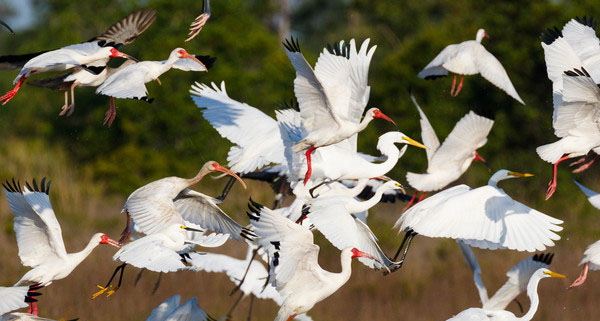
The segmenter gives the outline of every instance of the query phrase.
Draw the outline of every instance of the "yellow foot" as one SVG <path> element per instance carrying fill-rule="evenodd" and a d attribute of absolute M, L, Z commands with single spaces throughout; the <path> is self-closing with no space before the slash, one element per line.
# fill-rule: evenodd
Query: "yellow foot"
<path fill-rule="evenodd" d="M 114 294 L 119 288 L 119 286 L 118 286 L 113 289 L 107 292 L 107 296 L 106 296 L 107 298 Z"/>
<path fill-rule="evenodd" d="M 99 285 L 96 286 L 100 289 L 102 289 L 101 290 L 93 294 L 91 298 L 92 300 L 106 292 L 108 289 L 112 287 L 112 285 L 111 285 L 107 287 L 106 288 Z"/>

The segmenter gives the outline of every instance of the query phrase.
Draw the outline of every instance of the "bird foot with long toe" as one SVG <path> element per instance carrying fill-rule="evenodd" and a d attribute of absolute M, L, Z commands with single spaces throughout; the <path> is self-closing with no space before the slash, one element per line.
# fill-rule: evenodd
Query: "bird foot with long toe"
<path fill-rule="evenodd" d="M 589 269 L 589 262 L 585 264 L 582 271 L 580 275 L 568 288 L 569 289 L 571 289 L 577 287 L 581 285 L 585 282 L 587 278 L 587 274 Z"/>
<path fill-rule="evenodd" d="M 108 298 L 118 291 L 119 290 L 119 286 L 115 287 L 114 289 L 110 290 L 107 292 L 106 293 L 106 297 Z"/>
<path fill-rule="evenodd" d="M 549 182 L 547 191 L 545 196 L 545 200 L 547 200 L 552 197 L 556 190 L 557 184 L 556 180 L 553 179 Z"/>
<path fill-rule="evenodd" d="M 110 128 L 112 124 L 116 117 L 116 109 L 112 104 L 111 107 L 106 111 L 104 120 L 103 125 L 106 125 Z"/>
<path fill-rule="evenodd" d="M 74 109 L 74 104 L 71 104 L 67 105 L 63 105 L 59 114 L 59 116 L 65 116 L 65 114 L 68 118 L 73 113 Z"/>
<path fill-rule="evenodd" d="M 14 89 L 9 91 L 6 94 L 1 97 L 0 96 L 0 101 L 4 102 L 1 104 L 4 105 L 10 101 L 16 94 L 18 92 L 18 88 L 17 90 Z"/>
<path fill-rule="evenodd" d="M 101 290 L 93 294 L 91 298 L 92 300 L 103 294 L 107 291 L 113 286 L 111 285 L 110 285 L 107 287 L 103 287 L 99 285 L 96 286 Z"/>
<path fill-rule="evenodd" d="M 586 170 L 596 161 L 598 157 L 600 157 L 599 155 L 596 155 L 594 158 L 580 166 L 573 170 L 572 173 L 580 173 Z M 586 159 L 587 158 L 582 158 L 582 159 L 575 162 L 569 165 L 569 166 L 573 166 L 581 163 L 585 161 Z"/>

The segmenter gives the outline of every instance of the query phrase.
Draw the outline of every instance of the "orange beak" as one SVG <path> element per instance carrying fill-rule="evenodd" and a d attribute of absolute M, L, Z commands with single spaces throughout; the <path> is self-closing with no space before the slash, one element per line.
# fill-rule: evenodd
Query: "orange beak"
<path fill-rule="evenodd" d="M 490 37 L 485 31 L 484 34 L 484 38 L 490 39 Z"/>
<path fill-rule="evenodd" d="M 135 62 L 139 62 L 139 60 L 131 56 L 121 52 L 115 49 L 110 56 L 112 58 L 120 57 L 123 58 L 135 61 Z"/>
<path fill-rule="evenodd" d="M 179 57 L 181 58 L 185 58 L 190 59 L 196 62 L 204 67 L 204 69 L 208 71 L 208 70 L 204 64 L 193 55 L 190 54 L 186 52 L 185 52 Z"/>
<path fill-rule="evenodd" d="M 392 123 L 396 126 L 397 126 L 393 120 L 391 118 L 384 114 L 380 111 L 376 111 L 373 117 L 376 118 L 381 118 L 388 121 Z"/>
<path fill-rule="evenodd" d="M 478 152 L 475 152 L 475 155 L 473 159 L 473 162 L 479 161 L 483 163 L 487 163 L 485 159 L 478 154 Z"/>
<path fill-rule="evenodd" d="M 373 256 L 367 253 L 361 251 L 357 249 L 354 249 L 353 252 L 353 254 L 351 258 L 364 257 L 371 259 L 376 260 Z"/>
<path fill-rule="evenodd" d="M 240 177 L 230 170 L 220 165 L 216 165 L 215 167 L 215 171 L 219 171 L 224 173 L 233 177 L 240 182 L 240 184 L 245 188 L 243 189 L 247 189 L 247 187 L 245 183 Z"/>
<path fill-rule="evenodd" d="M 105 244 L 108 244 L 118 248 L 119 248 L 123 245 L 121 243 L 112 239 L 108 238 Z"/>

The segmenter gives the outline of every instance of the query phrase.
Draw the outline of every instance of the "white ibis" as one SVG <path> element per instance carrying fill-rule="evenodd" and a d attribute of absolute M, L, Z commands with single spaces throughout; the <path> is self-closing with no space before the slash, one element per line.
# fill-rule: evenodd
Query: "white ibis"
<path fill-rule="evenodd" d="M 285 299 L 274 321 L 290 321 L 297 315 L 307 312 L 317 303 L 331 295 L 347 282 L 351 274 L 351 259 L 361 257 L 374 258 L 368 254 L 362 252 L 355 248 L 345 248 L 341 253 L 342 272 L 334 273 L 323 270 L 318 263 L 319 246 L 314 244 L 313 235 L 307 227 L 297 224 L 259 204 L 251 200 L 249 204 L 250 211 L 248 215 L 254 228 L 250 233 L 256 233 L 258 244 L 266 248 L 271 261 L 270 265 L 271 279 L 277 290 Z"/>
<path fill-rule="evenodd" d="M 22 190 L 20 185 L 13 180 L 3 185 L 3 189 L 11 210 L 15 215 L 14 228 L 19 248 L 19 256 L 23 265 L 33 267 L 14 286 L 34 285 L 35 289 L 49 285 L 54 281 L 66 278 L 99 244 L 107 244 L 117 247 L 121 246 L 118 242 L 111 239 L 101 232 L 93 235 L 88 244 L 82 251 L 74 253 L 67 253 L 63 242 L 61 229 L 49 199 L 50 182 L 43 178 L 39 187 L 34 178 L 32 187 L 28 182 Z M 31 303 L 30 312 L 37 315 L 37 307 L 35 301 Z"/>
<path fill-rule="evenodd" d="M 530 308 L 524 316 L 518 318 L 511 312 L 503 310 L 493 310 L 478 308 L 470 308 L 447 320 L 448 321 L 468 321 L 479 320 L 483 321 L 504 320 L 509 321 L 511 320 L 518 321 L 516 320 L 527 321 L 531 320 L 537 311 L 539 304 L 539 297 L 537 291 L 538 285 L 540 280 L 547 277 L 566 278 L 566 276 L 553 272 L 545 268 L 541 268 L 533 273 L 527 285 L 527 295 L 531 301 Z"/>
<path fill-rule="evenodd" d="M 569 288 L 573 288 L 582 285 L 586 281 L 588 272 L 590 270 L 600 270 L 600 241 L 597 241 L 588 246 L 588 247 L 584 253 L 584 256 L 579 265 L 583 265 L 582 271 L 579 277 L 571 284 Z M 595 208 L 600 209 L 600 194 L 597 193 L 585 187 L 576 181 L 575 182 L 578 187 L 584 192 L 588 199 L 588 200 Z"/>
<path fill-rule="evenodd" d="M 128 198 L 122 211 L 127 214 L 127 224 L 122 241 L 128 240 L 129 229 L 129 218 L 133 220 L 137 231 L 147 236 L 129 243 L 116 253 L 113 259 L 139 267 L 159 272 L 175 271 L 184 267 L 180 256 L 176 253 L 188 248 L 187 244 L 197 244 L 201 246 L 221 246 L 229 237 L 238 240 L 242 240 L 240 234 L 243 228 L 216 205 L 217 200 L 188 188 L 197 183 L 208 173 L 217 171 L 225 173 L 238 179 L 245 189 L 245 184 L 236 174 L 214 161 L 207 161 L 195 177 L 188 179 L 177 177 L 169 177 L 160 179 L 147 184 L 134 191 Z M 197 239 L 186 234 L 184 230 L 199 232 L 210 230 L 228 235 L 223 239 L 220 235 L 211 235 Z M 121 269 L 121 276 L 125 265 L 121 264 L 117 269 L 105 287 L 96 286 L 101 289 L 92 296 L 94 298 L 107 291 L 118 269 Z M 111 295 L 121 286 L 118 285 L 107 294 Z"/>
<path fill-rule="evenodd" d="M 108 77 L 121 68 L 136 62 L 132 60 L 128 60 L 117 68 L 107 67 L 108 59 L 93 62 L 83 67 L 75 67 L 71 73 L 66 74 L 51 78 L 30 81 L 29 84 L 48 88 L 54 90 L 64 91 L 65 103 L 62 107 L 59 115 L 65 115 L 69 116 L 74 112 L 75 100 L 74 89 L 77 87 L 84 87 L 88 86 L 95 87 L 103 83 Z M 156 11 L 152 9 L 140 9 L 130 14 L 111 26 L 102 34 L 89 41 L 96 41 L 102 45 L 110 45 L 120 50 L 123 46 L 131 43 L 137 39 L 156 19 Z M 68 96 L 70 90 L 71 102 L 69 105 Z"/>
<path fill-rule="evenodd" d="M 315 66 L 314 70 L 301 53 L 298 41 L 292 38 L 284 44 L 287 55 L 296 71 L 296 78 L 294 82 L 294 89 L 299 105 L 302 123 L 308 134 L 295 144 L 293 152 L 299 152 L 307 148 L 306 154 L 307 162 L 307 170 L 304 180 L 305 185 L 311 175 L 311 154 L 316 148 L 334 144 L 349 138 L 366 128 L 370 121 L 376 118 L 381 118 L 394 123 L 392 119 L 385 115 L 377 108 L 370 108 L 360 121 L 369 98 L 368 73 L 370 62 L 375 50 L 376 46 L 369 48 L 369 39 L 365 40 L 358 51 L 354 39 L 347 43 L 342 41 L 334 46 L 323 50 Z"/>
<path fill-rule="evenodd" d="M 36 55 L 25 63 L 18 75 L 14 80 L 15 87 L 0 98 L 4 105 L 16 95 L 21 86 L 30 75 L 34 73 L 57 71 L 62 71 L 77 67 L 82 67 L 94 72 L 86 66 L 96 63 L 105 63 L 111 58 L 120 57 L 135 60 L 135 58 L 123 53 L 104 41 L 93 41 L 68 46 Z"/>
<path fill-rule="evenodd" d="M 481 74 L 486 79 L 525 106 L 525 104 L 518 94 L 510 80 L 504 68 L 497 58 L 487 51 L 481 44 L 483 38 L 490 38 L 484 29 L 479 29 L 476 35 L 476 39 L 462 42 L 463 43 L 448 45 L 417 75 L 421 78 L 430 79 L 447 76 L 449 72 L 455 73 L 450 94 L 457 97 L 462 88 L 465 75 Z M 461 74 L 461 79 L 457 87 L 456 85 L 456 76 Z"/>
<path fill-rule="evenodd" d="M 458 185 L 440 192 L 428 198 L 409 209 L 398 219 L 394 227 L 406 232 L 406 237 L 396 255 L 396 259 L 406 240 L 411 240 L 417 233 L 429 237 L 440 237 L 460 239 L 468 245 L 484 249 L 507 249 L 530 252 L 544 250 L 549 246 L 553 246 L 555 241 L 561 237 L 554 232 L 562 231 L 562 221 L 535 210 L 513 199 L 502 189 L 497 186 L 498 182 L 506 179 L 533 176 L 502 169 L 492 175 L 487 185 L 473 189 L 466 185 Z M 403 255 L 405 256 L 408 249 L 408 245 Z"/>
<path fill-rule="evenodd" d="M 591 150 L 600 149 L 600 131 L 596 115 L 600 106 L 600 90 L 585 68 L 564 71 L 562 84 L 561 102 L 556 108 L 553 124 L 555 135 L 561 139 L 555 142 L 537 147 L 536 151 L 541 159 L 553 164 L 553 175 L 548 185 L 546 199 L 550 198 L 555 192 L 557 185 L 557 167 L 560 162 L 573 157 L 584 156 Z"/>
<path fill-rule="evenodd" d="M 201 15 L 198 16 L 190 26 L 190 30 L 188 36 L 188 38 L 184 41 L 186 42 L 191 40 L 197 36 L 210 17 L 211 15 L 210 5 L 209 0 L 203 0 L 203 5 Z"/>
<path fill-rule="evenodd" d="M 138 99 L 151 103 L 154 99 L 147 96 L 148 92 L 145 83 L 155 80 L 161 75 L 172 68 L 188 71 L 206 71 L 214 65 L 216 59 L 209 56 L 196 56 L 189 54 L 184 48 L 175 48 L 170 54 L 168 59 L 161 61 L 143 61 L 126 67 L 119 70 L 106 79 L 97 89 L 95 93 L 110 96 L 110 107 L 106 114 L 104 123 L 110 127 L 116 116 L 116 108 L 114 102 L 114 98 L 119 98 Z"/>
<path fill-rule="evenodd" d="M 307 203 L 303 211 L 307 212 L 306 218 L 336 247 L 342 250 L 346 248 L 356 248 L 376 258 L 378 260 L 373 260 L 369 258 L 358 258 L 362 263 L 371 268 L 377 270 L 384 269 L 392 263 L 378 245 L 376 237 L 365 223 L 353 215 L 359 213 L 367 211 L 379 202 L 384 192 L 388 190 L 401 189 L 402 185 L 395 181 L 389 181 L 379 187 L 373 197 L 366 201 L 358 201 L 351 197 L 345 196 L 319 197 Z"/>
<path fill-rule="evenodd" d="M 3 315 L 11 311 L 18 309 L 23 308 L 28 306 L 27 300 L 28 296 L 29 286 L 16 286 L 14 287 L 0 287 L 0 315 Z"/>
<path fill-rule="evenodd" d="M 175 321 L 177 320 L 182 321 L 186 320 L 205 321 L 214 320 L 198 305 L 196 297 L 192 297 L 180 305 L 181 295 L 174 295 L 161 303 L 154 309 L 152 311 L 150 315 L 145 321 Z"/>
<path fill-rule="evenodd" d="M 418 191 L 424 192 L 437 191 L 458 179 L 469 167 L 473 161 L 486 161 L 475 151 L 486 144 L 488 135 L 493 125 L 494 121 L 476 114 L 472 111 L 462 117 L 441 145 L 432 127 L 423 111 L 417 103 L 412 93 L 410 97 L 420 113 L 421 134 L 424 145 L 428 147 L 426 150 L 428 163 L 427 171 L 423 174 L 408 172 L 406 178 L 409 184 L 416 189 L 414 199 Z"/>
<path fill-rule="evenodd" d="M 460 240 L 456 240 L 462 252 L 466 262 L 469 267 L 473 272 L 474 280 L 476 286 L 478 290 L 483 309 L 490 310 L 503 310 L 523 292 L 526 291 L 527 285 L 534 272 L 541 268 L 548 268 L 552 261 L 554 253 L 536 254 L 523 260 L 509 270 L 506 274 L 508 280 L 496 292 L 491 298 L 488 298 L 487 290 L 481 278 L 482 271 L 472 250 L 469 246 Z"/>

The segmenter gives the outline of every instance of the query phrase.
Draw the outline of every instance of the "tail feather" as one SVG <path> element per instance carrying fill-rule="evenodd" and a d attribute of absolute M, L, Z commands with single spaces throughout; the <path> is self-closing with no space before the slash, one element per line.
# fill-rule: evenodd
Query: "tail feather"
<path fill-rule="evenodd" d="M 559 141 L 537 147 L 536 150 L 537 153 L 543 160 L 553 164 L 557 162 L 564 155 L 564 151 L 561 145 L 561 139 Z"/>

